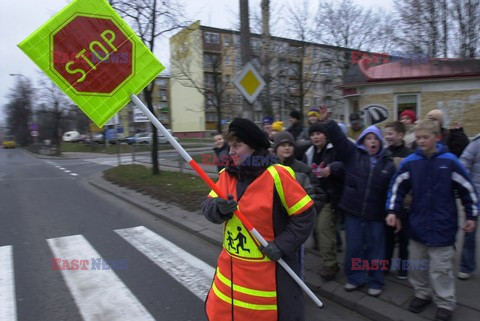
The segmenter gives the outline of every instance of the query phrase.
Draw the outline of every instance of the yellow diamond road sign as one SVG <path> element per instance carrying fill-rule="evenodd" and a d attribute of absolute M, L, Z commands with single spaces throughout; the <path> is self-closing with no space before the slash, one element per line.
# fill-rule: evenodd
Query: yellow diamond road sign
<path fill-rule="evenodd" d="M 235 78 L 233 83 L 236 87 L 250 103 L 253 103 L 259 94 L 265 86 L 265 82 L 257 71 L 251 63 L 247 63 L 239 74 Z"/>
<path fill-rule="evenodd" d="M 95 124 L 101 127 L 115 114 L 130 101 L 130 96 L 139 92 L 161 73 L 164 67 L 131 29 L 105 0 L 74 0 L 18 45 L 23 52 L 56 84 L 70 97 Z"/>

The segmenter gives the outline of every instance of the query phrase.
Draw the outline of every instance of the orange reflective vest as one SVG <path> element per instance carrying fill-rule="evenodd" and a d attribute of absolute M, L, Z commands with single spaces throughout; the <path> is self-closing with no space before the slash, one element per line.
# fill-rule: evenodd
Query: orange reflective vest
<path fill-rule="evenodd" d="M 210 321 L 236 321 L 249 320 L 275 321 L 278 319 L 277 308 L 276 277 L 276 262 L 273 262 L 258 249 L 259 244 L 236 216 L 225 223 L 223 249 L 218 259 L 216 273 L 206 301 L 206 313 Z M 303 189 L 295 180 L 293 171 L 288 167 L 280 165 L 275 165 L 269 167 L 247 187 L 239 202 L 236 193 L 237 180 L 225 171 L 221 171 L 217 185 L 224 193 L 233 195 L 238 202 L 239 209 L 265 239 L 270 242 L 274 239 L 273 208 L 274 191 L 276 191 L 288 215 L 298 215 L 312 206 L 313 202 Z M 217 197 L 215 192 L 211 191 L 208 197 Z"/>

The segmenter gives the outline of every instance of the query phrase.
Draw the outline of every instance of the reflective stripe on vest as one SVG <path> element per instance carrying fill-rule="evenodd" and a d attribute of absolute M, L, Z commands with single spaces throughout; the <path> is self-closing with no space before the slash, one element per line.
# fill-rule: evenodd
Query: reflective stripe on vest
<path fill-rule="evenodd" d="M 291 215 L 295 213 L 300 209 L 311 201 L 311 199 L 307 194 L 298 202 L 289 208 L 285 199 L 285 195 L 283 190 L 282 183 L 279 173 L 275 167 L 280 166 L 285 169 L 291 174 L 294 179 L 295 175 L 292 169 L 289 167 L 281 165 L 274 165 L 276 166 L 271 166 L 267 169 L 273 178 L 274 180 L 275 187 L 279 196 L 283 206 L 287 211 L 288 215 Z"/>
<path fill-rule="evenodd" d="M 270 298 L 276 300 L 276 291 L 264 291 L 252 289 L 233 284 L 233 289 L 234 291 L 257 297 Z M 235 299 L 233 299 L 233 305 L 253 310 L 277 310 L 277 304 L 255 304 Z M 232 302 L 232 298 L 228 295 L 220 291 L 214 283 L 212 285 L 212 289 L 216 296 L 230 305 Z M 231 289 L 231 282 L 228 278 L 221 274 L 217 267 L 216 276 L 219 281 Z"/>

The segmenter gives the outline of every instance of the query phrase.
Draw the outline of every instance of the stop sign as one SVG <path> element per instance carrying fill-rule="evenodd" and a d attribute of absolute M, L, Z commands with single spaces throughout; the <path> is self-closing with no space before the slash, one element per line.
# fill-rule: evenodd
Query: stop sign
<path fill-rule="evenodd" d="M 78 92 L 85 93 L 97 93 L 110 94 L 120 87 L 133 73 L 134 67 L 132 61 L 134 45 L 112 19 L 100 17 L 77 15 L 51 35 L 53 46 L 52 59 L 53 71 L 58 73 L 65 82 Z"/>

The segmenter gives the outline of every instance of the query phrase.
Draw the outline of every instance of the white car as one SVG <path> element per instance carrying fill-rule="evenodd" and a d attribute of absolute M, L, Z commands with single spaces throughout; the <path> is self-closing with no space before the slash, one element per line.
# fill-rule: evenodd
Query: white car
<path fill-rule="evenodd" d="M 144 132 L 146 133 L 139 133 L 134 135 L 136 136 L 131 137 L 127 140 L 129 144 L 135 143 L 133 144 L 151 144 L 152 140 L 152 134 L 150 133 Z M 158 144 L 164 144 L 168 143 L 168 142 L 167 138 L 162 134 L 163 133 L 157 132 L 157 138 Z M 177 140 L 179 139 L 175 137 L 173 137 Z M 167 130 L 171 133 L 170 129 Z"/>
<path fill-rule="evenodd" d="M 82 137 L 79 132 L 75 131 L 68 131 L 63 134 L 62 138 L 64 142 L 77 142 L 82 140 Z"/>

